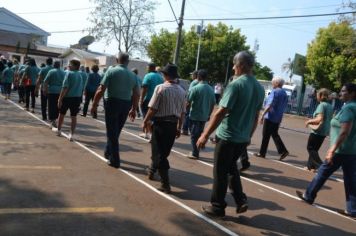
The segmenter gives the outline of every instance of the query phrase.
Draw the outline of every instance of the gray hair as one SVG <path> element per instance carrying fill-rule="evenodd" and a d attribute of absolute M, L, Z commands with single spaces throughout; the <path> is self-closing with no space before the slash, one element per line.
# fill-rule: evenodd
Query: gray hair
<path fill-rule="evenodd" d="M 283 86 L 285 82 L 283 78 L 279 77 L 275 77 L 272 79 L 272 83 L 276 83 L 279 87 L 282 87 Z"/>
<path fill-rule="evenodd" d="M 254 56 L 249 53 L 246 51 L 243 51 L 239 52 L 234 56 L 233 63 L 236 65 L 240 64 L 245 65 L 249 68 L 252 68 L 254 66 L 255 62 Z"/>

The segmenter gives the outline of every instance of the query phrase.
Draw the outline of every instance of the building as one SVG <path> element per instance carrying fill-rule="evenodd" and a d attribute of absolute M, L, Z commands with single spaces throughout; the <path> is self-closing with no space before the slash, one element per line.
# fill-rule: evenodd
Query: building
<path fill-rule="evenodd" d="M 57 58 L 61 54 L 63 53 L 64 49 L 51 47 L 47 47 L 47 40 L 50 33 L 47 32 L 22 18 L 15 14 L 5 8 L 1 7 L 0 10 L 0 54 L 4 56 L 8 59 L 16 59 L 20 62 L 24 62 L 24 58 L 28 57 L 32 57 L 36 60 L 37 64 L 45 62 L 46 58 L 49 57 Z"/>

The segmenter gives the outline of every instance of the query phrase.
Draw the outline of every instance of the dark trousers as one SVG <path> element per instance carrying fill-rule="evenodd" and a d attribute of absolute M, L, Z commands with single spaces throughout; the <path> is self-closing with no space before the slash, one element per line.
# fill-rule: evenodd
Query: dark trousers
<path fill-rule="evenodd" d="M 47 95 L 46 96 L 42 90 L 41 88 L 41 110 L 42 118 L 43 120 L 47 120 Z"/>
<path fill-rule="evenodd" d="M 126 121 L 129 111 L 131 107 L 131 101 L 121 100 L 122 99 L 109 98 L 104 101 L 105 115 L 107 142 L 104 156 L 110 160 L 112 164 L 120 164 L 119 147 L 119 137 L 122 129 Z"/>
<path fill-rule="evenodd" d="M 321 160 L 318 152 L 325 138 L 325 136 L 321 136 L 313 133 L 310 133 L 308 140 L 307 147 L 307 151 L 308 149 L 309 156 L 307 164 L 307 168 L 310 169 L 318 169 L 321 164 L 322 164 L 322 160 Z"/>
<path fill-rule="evenodd" d="M 250 165 L 249 158 L 247 150 L 247 146 L 243 152 L 242 153 L 240 157 L 242 159 L 240 160 L 241 162 L 242 167 L 249 167 Z"/>
<path fill-rule="evenodd" d="M 183 126 L 182 128 L 183 132 L 188 132 L 191 126 L 190 119 L 190 106 L 186 108 L 185 118 L 184 121 Z"/>
<path fill-rule="evenodd" d="M 31 106 L 34 110 L 35 106 L 35 85 L 29 85 L 31 86 L 26 86 L 25 88 L 26 98 L 25 96 L 26 100 L 26 108 L 29 108 L 30 100 L 30 96 L 31 98 Z"/>
<path fill-rule="evenodd" d="M 235 143 L 219 139 L 215 147 L 214 158 L 214 164 L 213 175 L 214 177 L 212 194 L 211 199 L 211 204 L 215 207 L 219 209 L 225 209 L 226 205 L 225 198 L 228 186 L 229 186 L 232 191 L 232 195 L 237 205 L 241 204 L 242 201 L 246 200 L 246 196 L 243 192 L 243 190 L 239 172 L 237 168 L 237 161 L 247 146 L 247 143 Z"/>
<path fill-rule="evenodd" d="M 83 115 L 85 116 L 87 115 L 88 107 L 91 100 L 92 102 L 95 95 L 95 92 L 90 92 L 86 91 L 85 101 L 83 109 Z"/>
<path fill-rule="evenodd" d="M 141 109 L 143 117 L 143 119 L 146 115 L 148 111 L 148 108 L 149 100 L 144 100 L 143 104 L 141 105 Z"/>
<path fill-rule="evenodd" d="M 192 152 L 193 156 L 198 157 L 199 157 L 199 150 L 196 145 L 197 142 L 204 129 L 205 123 L 207 122 L 203 121 L 200 121 L 190 120 L 191 139 L 191 142 L 193 150 Z"/>
<path fill-rule="evenodd" d="M 281 154 L 287 152 L 287 150 L 281 138 L 278 133 L 279 125 L 281 124 L 272 122 L 267 119 L 264 120 L 263 131 L 263 136 L 259 154 L 260 153 L 263 156 L 267 155 L 266 154 L 271 135 L 276 146 L 278 153 Z"/>
<path fill-rule="evenodd" d="M 20 102 L 25 102 L 25 87 L 23 85 L 19 85 L 18 88 L 19 103 Z"/>
<path fill-rule="evenodd" d="M 4 88 L 4 91 L 5 95 L 10 95 L 11 93 L 11 89 L 12 83 L 5 83 L 3 84 Z"/>
<path fill-rule="evenodd" d="M 48 110 L 49 120 L 51 121 L 55 121 L 58 117 L 59 114 L 58 105 L 57 106 L 58 102 L 59 94 L 48 94 Z"/>
<path fill-rule="evenodd" d="M 152 154 L 151 157 L 151 162 L 150 171 L 154 173 L 157 169 L 164 170 L 168 170 L 170 167 L 168 159 L 172 147 L 174 143 L 177 132 L 177 122 L 159 121 L 154 121 L 152 128 L 151 145 Z"/>
<path fill-rule="evenodd" d="M 346 209 L 351 215 L 356 217 L 356 156 L 354 155 L 335 154 L 332 159 L 334 164 L 328 164 L 325 160 L 319 168 L 318 172 L 315 176 L 312 181 L 308 186 L 305 195 L 306 199 L 312 202 L 314 201 L 316 197 L 318 192 L 322 187 L 328 178 L 337 170 L 342 166 L 344 180 L 344 184 L 346 200 Z"/>

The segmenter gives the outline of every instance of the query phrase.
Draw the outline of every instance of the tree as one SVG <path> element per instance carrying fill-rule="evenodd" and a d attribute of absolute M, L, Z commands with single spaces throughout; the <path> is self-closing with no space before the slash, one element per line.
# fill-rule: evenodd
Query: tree
<path fill-rule="evenodd" d="M 254 74 L 256 75 L 256 79 L 261 80 L 271 81 L 273 77 L 273 73 L 271 69 L 270 68 L 266 66 L 262 66 L 259 62 L 256 62 L 254 68 Z"/>
<path fill-rule="evenodd" d="M 351 0 L 346 0 L 342 2 L 342 6 L 338 9 L 336 10 L 338 11 L 345 10 L 349 10 L 353 11 L 356 10 L 356 2 Z M 339 17 L 339 21 L 342 22 L 347 21 L 351 23 L 352 24 L 356 23 L 356 14 L 354 11 L 351 16 L 349 15 L 340 15 Z"/>
<path fill-rule="evenodd" d="M 146 49 L 149 56 L 157 65 L 165 65 L 169 62 L 173 62 L 173 54 L 175 47 L 175 45 L 176 33 L 171 33 L 167 30 L 165 29 L 161 29 L 159 34 L 154 34 L 151 36 L 151 40 Z"/>
<path fill-rule="evenodd" d="M 333 22 L 326 28 L 319 29 L 316 37 L 308 46 L 306 68 L 307 70 L 305 79 L 307 83 L 313 84 L 317 87 L 324 87 L 336 91 L 340 89 L 343 84 L 355 81 L 356 75 L 356 32 L 348 21 L 337 23 Z"/>
<path fill-rule="evenodd" d="M 290 79 L 290 83 L 291 81 L 291 79 L 293 75 L 292 71 L 293 69 L 293 60 L 292 62 L 291 58 L 288 58 L 287 62 L 283 63 L 281 68 L 283 73 L 284 72 L 289 75 L 288 76 Z"/>
<path fill-rule="evenodd" d="M 152 23 L 154 19 L 153 12 L 155 8 L 155 0 L 91 0 L 97 5 L 91 13 L 89 20 L 93 25 L 89 30 L 91 35 L 92 35 L 99 40 L 104 39 L 108 45 L 112 40 L 116 40 L 118 44 L 118 48 L 119 52 L 125 51 L 129 53 L 136 52 L 143 52 L 147 43 L 147 36 L 144 34 L 152 29 Z"/>

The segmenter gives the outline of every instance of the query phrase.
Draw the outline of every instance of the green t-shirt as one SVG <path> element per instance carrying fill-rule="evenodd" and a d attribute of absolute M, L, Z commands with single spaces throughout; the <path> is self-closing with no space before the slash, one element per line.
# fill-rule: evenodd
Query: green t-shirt
<path fill-rule="evenodd" d="M 43 84 L 43 81 L 50 70 L 53 69 L 53 66 L 49 65 L 46 65 L 46 66 L 40 69 L 39 76 L 42 77 L 42 81 L 41 84 Z"/>
<path fill-rule="evenodd" d="M 122 65 L 118 65 L 111 68 L 105 73 L 104 77 L 100 83 L 105 86 L 106 90 L 104 96 L 105 99 L 111 98 L 115 98 L 128 101 L 132 101 L 131 100 L 133 88 L 139 90 L 139 83 L 136 75 L 132 71 L 128 70 L 126 66 Z"/>
<path fill-rule="evenodd" d="M 65 96 L 66 97 L 82 97 L 83 90 L 84 86 L 82 77 L 79 71 L 67 71 L 64 78 L 62 88 L 68 88 L 68 90 Z"/>
<path fill-rule="evenodd" d="M 190 91 L 193 87 L 199 83 L 199 80 L 195 79 L 190 83 L 188 91 Z"/>
<path fill-rule="evenodd" d="M 191 105 L 190 112 L 190 118 L 191 120 L 200 121 L 207 121 L 209 118 L 210 112 L 215 103 L 215 97 L 214 92 L 210 85 L 209 86 L 206 82 L 202 82 L 195 85 L 197 86 L 192 87 L 190 91 L 188 96 L 188 100 Z"/>
<path fill-rule="evenodd" d="M 356 101 L 351 101 L 344 105 L 339 112 L 331 121 L 330 139 L 330 143 L 331 145 L 335 144 L 340 132 L 342 122 L 343 123 L 347 123 L 352 122 L 352 127 L 347 138 L 346 139 L 336 151 L 336 153 L 351 155 L 356 155 Z"/>
<path fill-rule="evenodd" d="M 36 66 L 27 66 L 25 70 L 25 74 L 31 79 L 31 85 L 36 85 L 36 81 L 39 73 L 39 68 Z"/>
<path fill-rule="evenodd" d="M 48 93 L 51 94 L 59 94 L 61 90 L 63 83 L 64 78 L 65 76 L 65 72 L 61 69 L 51 69 L 47 74 L 44 80 L 44 82 L 48 83 Z"/>
<path fill-rule="evenodd" d="M 152 96 L 157 85 L 161 84 L 164 82 L 160 74 L 156 72 L 150 72 L 144 76 L 142 84 L 142 87 L 147 87 L 147 92 L 144 98 L 145 102 L 147 100 L 150 100 Z"/>
<path fill-rule="evenodd" d="M 318 130 L 312 130 L 312 133 L 322 136 L 326 136 L 329 135 L 330 129 L 330 124 L 333 114 L 333 110 L 332 105 L 326 102 L 321 102 L 317 107 L 313 115 L 313 117 L 316 117 L 318 113 L 319 114 L 323 114 L 323 122 L 319 128 Z"/>
<path fill-rule="evenodd" d="M 12 69 L 7 67 L 2 73 L 3 77 L 2 80 L 3 83 L 12 83 L 14 79 L 14 73 Z"/>
<path fill-rule="evenodd" d="M 224 140 L 236 143 L 245 143 L 249 142 L 251 133 L 257 112 L 262 108 L 264 97 L 264 89 L 255 78 L 254 76 L 242 75 L 231 82 L 227 87 L 218 106 L 229 109 L 228 113 L 222 121 L 217 130 L 217 136 Z"/>

